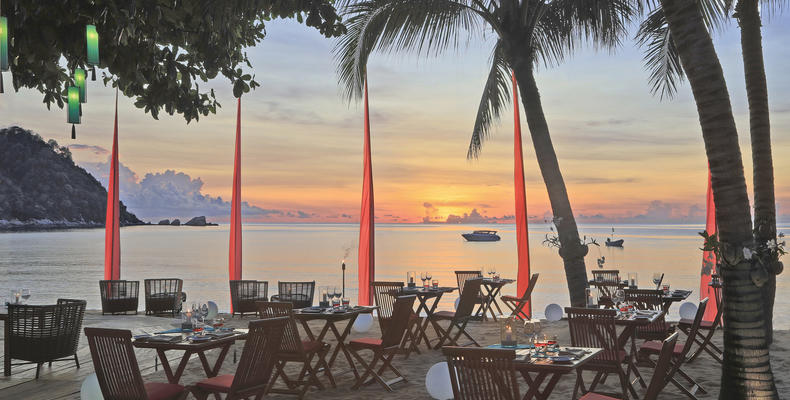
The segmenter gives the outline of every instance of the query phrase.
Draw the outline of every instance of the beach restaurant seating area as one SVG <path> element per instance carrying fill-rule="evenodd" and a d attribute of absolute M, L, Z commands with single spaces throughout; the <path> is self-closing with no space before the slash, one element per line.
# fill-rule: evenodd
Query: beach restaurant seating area
<path fill-rule="evenodd" d="M 229 280 L 232 311 L 221 314 L 213 302 L 189 304 L 181 278 L 144 280 L 144 315 L 136 315 L 139 281 L 100 280 L 101 313 L 87 313 L 85 300 L 60 299 L 55 305 L 34 305 L 17 294 L 0 312 L 4 325 L 4 377 L 0 398 L 11 398 L 21 386 L 53 388 L 51 374 L 80 388 L 67 390 L 61 398 L 132 398 L 165 399 L 222 397 L 227 398 L 341 398 L 391 393 L 420 398 L 529 399 L 563 398 L 586 399 L 658 399 L 668 390 L 667 398 L 696 398 L 710 395 L 689 363 L 719 363 L 720 344 L 713 334 L 720 323 L 720 310 L 713 321 L 704 321 L 705 309 L 711 301 L 720 306 L 721 281 L 712 280 L 717 298 L 701 300 L 691 316 L 673 324 L 666 319 L 672 304 L 687 300 L 691 292 L 662 285 L 663 275 L 652 280 L 655 286 L 639 288 L 635 279 L 621 280 L 619 270 L 593 271 L 586 307 L 547 306 L 545 320 L 534 319 L 531 308 L 539 274 L 533 274 L 525 291 L 512 297 L 499 294 L 503 287 L 516 281 L 493 274 L 484 278 L 482 271 L 457 271 L 457 286 L 444 287 L 424 277 L 422 286 L 416 285 L 416 273 L 409 273 L 406 281 L 372 281 L 373 305 L 352 305 L 349 299 L 331 288 L 319 288 L 318 305 L 315 301 L 316 282 L 277 282 L 277 293 L 268 297 L 268 281 Z M 441 298 L 456 291 L 459 296 L 454 311 L 437 309 Z M 508 303 L 510 310 L 503 313 L 498 302 Z"/>

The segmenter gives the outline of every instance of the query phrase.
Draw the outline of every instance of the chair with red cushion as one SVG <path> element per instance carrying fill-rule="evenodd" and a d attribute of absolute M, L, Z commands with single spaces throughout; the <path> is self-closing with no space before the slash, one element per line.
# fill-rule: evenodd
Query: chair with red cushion
<path fill-rule="evenodd" d="M 464 283 L 464 289 L 461 295 L 458 306 L 455 312 L 449 311 L 445 311 L 435 312 L 431 318 L 438 321 L 444 320 L 451 321 L 446 331 L 437 325 L 440 338 L 438 343 L 435 347 L 436 349 L 441 348 L 447 341 L 447 345 L 454 346 L 459 346 L 458 340 L 463 333 L 476 347 L 480 347 L 479 343 L 465 330 L 468 323 L 473 317 L 473 312 L 483 278 L 467 279 Z M 453 329 L 457 331 L 453 335 Z"/>
<path fill-rule="evenodd" d="M 616 311 L 609 309 L 594 309 L 566 307 L 565 311 L 567 315 L 572 347 L 602 348 L 604 350 L 581 367 L 577 368 L 577 379 L 572 398 L 576 398 L 577 391 L 581 388 L 582 394 L 586 392 L 582 375 L 582 371 L 592 371 L 596 373 L 588 391 L 594 391 L 598 384 L 609 374 L 615 374 L 619 377 L 621 392 L 616 394 L 628 400 L 629 390 L 635 399 L 639 397 L 629 381 L 628 373 L 623 368 L 623 364 L 628 364 L 630 358 L 625 351 L 619 347 L 616 326 Z"/>
<path fill-rule="evenodd" d="M 330 349 L 330 345 L 323 342 L 306 340 L 302 340 L 293 317 L 293 304 L 286 302 L 257 302 L 259 317 L 263 319 L 277 317 L 288 317 L 289 321 L 284 332 L 279 351 L 275 374 L 269 385 L 267 392 L 291 394 L 297 394 L 299 398 L 303 398 L 308 389 L 313 385 L 322 391 L 324 387 L 317 377 L 317 371 L 323 367 L 325 376 L 329 379 L 332 387 L 336 387 L 334 379 L 327 364 L 326 357 Z M 292 380 L 285 372 L 284 367 L 289 362 L 301 363 L 303 366 L 296 380 Z M 273 386 L 280 377 L 289 389 L 274 388 Z M 317 360 L 314 366 L 312 361 L 317 355 Z"/>
<path fill-rule="evenodd" d="M 632 289 L 626 288 L 624 291 L 624 302 L 634 304 L 637 309 L 642 310 L 660 310 L 664 309 L 664 294 L 663 290 L 644 289 Z M 666 321 L 663 315 L 655 321 L 645 326 L 641 326 L 637 327 L 633 336 L 634 339 L 653 340 L 663 341 L 667 337 L 674 331 L 674 327 Z"/>
<path fill-rule="evenodd" d="M 249 329 L 241 357 L 234 375 L 226 374 L 202 380 L 190 388 L 195 397 L 202 400 L 207 399 L 209 395 L 214 394 L 215 398 L 219 399 L 220 394 L 226 394 L 226 400 L 238 400 L 250 398 L 262 398 L 266 390 L 276 362 L 284 331 L 290 320 L 286 317 L 277 317 L 260 320 L 254 320 L 249 323 Z"/>
<path fill-rule="evenodd" d="M 352 389 L 356 390 L 363 384 L 367 382 L 369 377 L 378 382 L 389 392 L 393 391 L 392 384 L 399 382 L 406 382 L 406 378 L 392 365 L 392 360 L 399 351 L 402 340 L 409 324 L 409 320 L 416 295 L 399 296 L 394 303 L 391 322 L 382 334 L 381 339 L 371 338 L 364 338 L 351 340 L 347 347 L 355 359 L 366 369 L 358 378 Z M 398 377 L 390 381 L 385 381 L 381 375 L 387 368 Z M 372 360 L 368 363 L 359 353 L 364 350 L 370 350 L 373 354 Z M 356 366 L 352 366 L 356 375 L 357 375 Z M 381 360 L 381 366 L 376 369 Z"/>
<path fill-rule="evenodd" d="M 514 365 L 515 350 L 503 349 L 486 349 L 455 347 L 443 347 L 442 349 L 447 358 L 454 398 L 458 400 L 473 399 L 502 400 L 521 400 L 516 372 Z"/>
<path fill-rule="evenodd" d="M 156 382 L 144 383 L 137 362 L 132 343 L 132 333 L 128 330 L 93 328 L 83 328 L 88 341 L 95 372 L 104 398 L 109 400 L 123 399 L 169 400 L 186 398 L 188 392 L 182 385 Z"/>
<path fill-rule="evenodd" d="M 670 369 L 670 364 L 677 341 L 678 333 L 674 333 L 663 341 L 658 360 L 656 364 L 652 378 L 645 394 L 644 400 L 656 400 L 668 381 Z M 619 400 L 616 398 L 596 393 L 590 392 L 582 396 L 580 400 Z"/>
<path fill-rule="evenodd" d="M 529 315 L 528 311 L 524 309 L 530 301 L 532 292 L 534 288 L 539 275 L 538 273 L 534 273 L 531 277 L 524 293 L 521 297 L 509 296 L 501 296 L 501 299 L 506 306 L 512 310 L 510 318 L 517 318 L 526 321 L 531 320 L 531 315 Z"/>
<path fill-rule="evenodd" d="M 398 292 L 402 291 L 404 283 L 399 281 L 373 281 L 371 287 L 375 301 L 378 308 L 377 313 L 380 330 L 384 332 L 392 319 L 393 308 Z M 420 342 L 421 337 L 428 342 L 427 336 L 422 328 L 422 324 L 423 318 L 413 312 L 410 316 L 410 321 L 401 344 L 401 348 L 407 359 L 412 351 L 421 354 L 416 345 Z"/>
<path fill-rule="evenodd" d="M 694 339 L 697 334 L 703 318 L 708 301 L 708 297 L 699 302 L 699 304 L 695 318 L 691 327 L 687 334 L 688 335 L 684 344 L 675 344 L 673 351 L 673 356 L 671 360 L 671 370 L 669 374 L 669 380 L 679 389 L 691 399 L 696 399 L 696 392 L 707 393 L 705 389 L 685 372 L 680 368 L 686 360 L 687 356 L 695 342 Z M 661 342 L 655 341 L 647 341 L 639 349 L 639 355 L 640 359 L 651 363 L 649 356 L 661 353 Z M 674 377 L 675 373 L 683 377 L 692 387 L 687 388 Z"/>

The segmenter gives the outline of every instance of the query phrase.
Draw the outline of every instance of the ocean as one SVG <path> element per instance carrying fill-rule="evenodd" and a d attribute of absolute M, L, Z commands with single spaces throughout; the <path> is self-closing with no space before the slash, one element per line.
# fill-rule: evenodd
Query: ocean
<path fill-rule="evenodd" d="M 453 270 L 495 268 L 503 278 L 516 278 L 517 261 L 514 225 L 377 224 L 376 229 L 376 277 L 380 280 L 405 280 L 408 271 L 429 271 L 441 286 L 457 286 Z M 30 304 L 52 304 L 58 297 L 87 299 L 89 309 L 101 309 L 98 282 L 103 275 L 104 229 L 76 229 L 57 231 L 0 233 L 0 299 L 9 300 L 14 289 L 26 288 L 31 290 Z M 346 260 L 346 294 L 356 304 L 358 224 L 246 224 L 243 229 L 243 278 L 270 281 L 269 295 L 276 293 L 277 281 L 316 281 L 316 286 L 342 286 L 341 261 Z M 148 278 L 182 278 L 189 301 L 215 301 L 221 310 L 229 310 L 228 267 L 228 226 L 214 227 L 137 226 L 121 228 L 121 278 L 141 281 L 140 310 L 144 308 L 142 280 Z M 637 272 L 640 286 L 651 287 L 653 272 L 665 272 L 665 281 L 673 288 L 694 290 L 688 301 L 697 301 L 702 251 L 701 225 L 616 225 L 615 237 L 625 239 L 624 248 L 607 248 L 603 243 L 611 233 L 611 225 L 581 224 L 579 234 L 595 238 L 601 247 L 592 246 L 586 260 L 588 271 L 597 268 L 596 259 L 606 256 L 605 269 L 619 269 L 623 278 L 629 272 Z M 555 249 L 542 244 L 550 226 L 543 224 L 533 224 L 529 233 L 531 270 L 541 274 L 533 294 L 533 311 L 539 318 L 548 304 L 569 305 L 569 299 L 562 262 Z M 790 292 L 790 280 L 785 273 L 778 277 L 774 322 L 776 329 L 790 329 L 790 300 L 783 295 Z M 460 235 L 474 229 L 496 229 L 502 238 L 500 242 L 466 242 Z M 452 310 L 457 293 L 442 297 L 439 309 Z M 502 289 L 504 294 L 515 294 L 515 283 Z M 678 305 L 671 308 L 670 319 L 678 319 Z"/>

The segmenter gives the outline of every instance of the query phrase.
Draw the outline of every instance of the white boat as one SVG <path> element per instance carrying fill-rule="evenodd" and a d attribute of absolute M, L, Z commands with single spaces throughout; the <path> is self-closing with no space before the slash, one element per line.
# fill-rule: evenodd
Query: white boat
<path fill-rule="evenodd" d="M 501 239 L 499 235 L 496 234 L 497 231 L 491 230 L 477 230 L 470 233 L 465 233 L 461 235 L 468 241 L 498 241 Z"/>

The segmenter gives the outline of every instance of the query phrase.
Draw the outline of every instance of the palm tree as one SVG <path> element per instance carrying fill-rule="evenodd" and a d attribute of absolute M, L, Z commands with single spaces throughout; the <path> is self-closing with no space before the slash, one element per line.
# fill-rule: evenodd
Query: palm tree
<path fill-rule="evenodd" d="M 615 47 L 625 31 L 625 25 L 632 13 L 632 0 L 364 0 L 347 6 L 345 12 L 348 31 L 340 40 L 335 50 L 340 80 L 349 100 L 360 98 L 368 58 L 373 51 L 409 51 L 425 54 L 436 54 L 451 48 L 456 48 L 473 37 L 492 32 L 497 38 L 492 54 L 492 64 L 480 103 L 467 156 L 471 158 L 478 157 L 484 140 L 488 137 L 492 123 L 498 119 L 501 110 L 508 105 L 509 76 L 511 69 L 521 90 L 521 97 L 539 166 L 548 192 L 560 245 L 559 253 L 563 260 L 572 306 L 585 305 L 584 288 L 588 285 L 584 258 L 588 250 L 587 245 L 581 241 L 542 106 L 534 69 L 540 64 L 551 66 L 560 63 L 569 52 L 586 40 L 605 47 Z"/>
<path fill-rule="evenodd" d="M 755 246 L 767 279 L 761 289 L 766 312 L 766 333 L 769 345 L 772 341 L 773 328 L 772 321 L 777 276 L 782 270 L 779 255 L 768 243 L 776 240 L 776 213 L 767 86 L 762 49 L 761 20 L 758 0 L 738 0 L 735 6 L 733 0 L 705 0 L 700 2 L 705 23 L 709 29 L 719 28 L 726 17 L 730 15 L 738 19 L 741 35 L 741 42 L 750 119 L 750 129 L 753 169 L 754 217 Z M 676 91 L 678 83 L 683 80 L 683 72 L 661 8 L 656 8 L 640 27 L 637 37 L 640 43 L 647 47 L 646 66 L 651 72 L 650 79 L 654 93 L 660 93 L 662 97 L 672 97 Z M 769 5 L 778 6 L 779 1 L 771 0 Z"/>
<path fill-rule="evenodd" d="M 697 107 L 712 178 L 712 184 L 717 210 L 718 231 L 722 256 L 722 274 L 724 281 L 724 343 L 725 349 L 720 392 L 720 399 L 778 399 L 770 364 L 768 344 L 765 332 L 765 316 L 759 283 L 764 279 L 752 255 L 754 243 L 750 208 L 736 126 L 722 69 L 697 0 L 660 0 L 661 5 L 675 48 L 691 87 Z"/>

